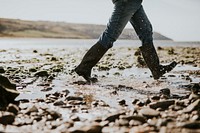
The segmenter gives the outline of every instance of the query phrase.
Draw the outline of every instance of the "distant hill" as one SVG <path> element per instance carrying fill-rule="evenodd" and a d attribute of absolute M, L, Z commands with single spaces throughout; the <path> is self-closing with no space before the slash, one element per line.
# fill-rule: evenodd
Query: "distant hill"
<path fill-rule="evenodd" d="M 62 22 L 39 21 L 30 21 L 15 19 L 10 19 L 0 18 L 0 37 L 23 37 L 44 38 L 58 38 L 79 39 L 97 39 L 104 30 L 106 26 L 105 25 L 85 24 L 78 24 Z M 137 40 L 138 38 L 134 30 L 132 29 L 125 29 L 122 34 L 121 33 L 120 39 L 132 39 Z M 160 34 L 156 32 L 154 32 L 154 36 L 153 36 L 155 40 L 171 40 L 171 39 Z"/>

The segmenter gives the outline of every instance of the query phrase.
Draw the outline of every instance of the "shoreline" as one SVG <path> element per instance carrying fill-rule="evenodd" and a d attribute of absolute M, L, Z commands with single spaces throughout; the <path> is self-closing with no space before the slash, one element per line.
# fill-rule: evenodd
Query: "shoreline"
<path fill-rule="evenodd" d="M 71 133 L 79 131 L 86 132 L 90 131 L 107 133 L 110 132 L 129 132 L 133 131 L 138 132 L 160 132 L 164 130 L 169 132 L 190 131 L 195 131 L 199 130 L 199 117 L 198 110 L 200 101 L 198 96 L 200 92 L 191 91 L 194 84 L 198 87 L 200 79 L 200 45 L 194 44 L 192 48 L 190 44 L 184 45 L 181 43 L 171 42 L 166 43 L 161 41 L 156 47 L 162 64 L 168 63 L 175 59 L 180 63 L 174 70 L 164 76 L 159 80 L 153 80 L 149 69 L 141 65 L 137 60 L 139 56 L 135 54 L 140 44 L 139 41 L 128 41 L 120 40 L 116 42 L 116 46 L 111 49 L 94 68 L 92 74 L 98 76 L 98 82 L 93 84 L 86 83 L 83 79 L 73 72 L 74 67 L 80 62 L 83 55 L 95 40 L 64 40 L 28 39 L 23 42 L 23 39 L 15 39 L 9 44 L 9 38 L 7 43 L 0 40 L 1 52 L 0 65 L 4 71 L 3 75 L 7 77 L 17 85 L 17 89 L 20 93 L 16 100 L 19 105 L 11 104 L 8 106 L 17 109 L 17 114 L 9 114 L 14 120 L 6 126 L 0 124 L 0 131 L 9 132 L 67 132 Z M 7 109 L 0 114 L 0 118 L 6 117 L 9 112 Z M 197 129 L 193 127 L 188 128 L 188 124 L 196 125 Z M 189 109 L 192 105 L 193 109 Z"/>

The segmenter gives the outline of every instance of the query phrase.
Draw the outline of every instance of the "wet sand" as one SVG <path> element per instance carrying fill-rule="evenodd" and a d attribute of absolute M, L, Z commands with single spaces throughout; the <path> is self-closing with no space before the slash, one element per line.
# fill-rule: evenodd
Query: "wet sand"
<path fill-rule="evenodd" d="M 151 132 L 159 132 L 164 131 L 168 132 L 187 131 L 199 131 L 198 129 L 180 127 L 188 122 L 199 122 L 199 115 L 199 111 L 195 109 L 192 116 L 187 114 L 181 116 L 179 111 L 184 110 L 184 107 L 173 111 L 172 107 L 162 110 L 157 109 L 153 110 L 155 116 L 151 116 L 139 113 L 144 108 L 149 106 L 148 99 L 152 103 L 157 102 L 161 99 L 178 101 L 186 99 L 185 97 L 191 94 L 190 84 L 200 84 L 200 45 L 196 44 L 192 45 L 188 44 L 180 45 L 166 45 L 163 43 L 168 43 L 173 44 L 173 42 L 163 42 L 156 46 L 160 59 L 163 64 L 176 60 L 179 64 L 174 70 L 169 73 L 164 75 L 160 80 L 153 80 L 150 72 L 141 61 L 137 61 L 140 56 L 138 53 L 138 45 L 121 44 L 119 44 L 110 49 L 98 64 L 93 69 L 93 75 L 98 77 L 99 82 L 91 84 L 84 82 L 84 79 L 75 74 L 73 70 L 80 62 L 84 54 L 91 45 L 68 45 L 63 47 L 59 46 L 46 44 L 45 47 L 14 47 L 1 48 L 0 53 L 0 65 L 5 71 L 2 75 L 6 76 L 13 82 L 17 84 L 17 89 L 20 93 L 16 100 L 20 102 L 17 115 L 15 115 L 15 120 L 12 124 L 5 126 L 0 124 L 0 131 L 15 132 L 77 132 L 87 132 L 91 131 L 96 132 Z M 167 118 L 174 119 L 164 126 L 157 124 L 163 120 Z M 170 96 L 163 98 L 162 89 L 170 90 Z M 141 120 L 120 118 L 139 115 Z M 195 100 L 189 101 L 185 108 Z M 159 100 L 152 99 L 158 95 Z M 159 115 L 155 115 L 155 111 L 159 111 Z M 114 116 L 113 120 L 108 116 Z M 193 120 L 193 116 L 198 117 Z M 141 119 L 145 119 L 144 123 Z"/>

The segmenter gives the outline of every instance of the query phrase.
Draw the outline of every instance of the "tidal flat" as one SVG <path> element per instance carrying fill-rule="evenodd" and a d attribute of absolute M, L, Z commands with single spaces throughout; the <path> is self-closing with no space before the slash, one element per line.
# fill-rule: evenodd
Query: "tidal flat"
<path fill-rule="evenodd" d="M 123 40 L 116 42 L 116 45 L 108 51 L 102 59 L 93 69 L 92 75 L 98 78 L 98 82 L 94 83 L 87 83 L 72 70 L 79 64 L 83 56 L 96 40 L 76 40 L 54 39 L 7 39 L 0 39 L 0 73 L 16 85 L 20 95 L 16 98 L 15 103 L 10 103 L 7 108 L 1 111 L 0 116 L 0 131 L 5 132 L 67 132 L 71 133 L 84 132 L 124 133 L 132 132 L 136 133 L 147 132 L 200 132 L 200 43 L 164 41 L 156 41 L 155 44 L 160 60 L 161 64 L 167 64 L 174 60 L 179 63 L 174 70 L 166 74 L 158 80 L 153 79 L 149 70 L 146 66 L 144 61 L 138 48 L 140 44 L 139 41 L 127 41 Z"/>

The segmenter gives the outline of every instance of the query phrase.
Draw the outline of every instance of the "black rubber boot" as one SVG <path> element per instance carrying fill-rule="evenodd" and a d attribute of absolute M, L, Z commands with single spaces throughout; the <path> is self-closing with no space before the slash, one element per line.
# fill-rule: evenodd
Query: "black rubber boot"
<path fill-rule="evenodd" d="M 89 82 L 96 82 L 97 80 L 96 78 L 92 78 L 91 75 L 91 71 L 93 67 L 97 64 L 102 57 L 107 51 L 109 49 L 104 48 L 101 44 L 97 43 L 91 47 L 88 51 L 83 58 L 81 62 L 75 69 L 75 71 L 78 75 L 83 77 L 83 78 Z"/>
<path fill-rule="evenodd" d="M 168 65 L 160 65 L 159 59 L 157 53 L 153 44 L 149 44 L 147 45 L 141 46 L 140 49 L 144 59 L 147 65 L 151 71 L 154 79 L 159 79 L 161 76 L 170 71 L 178 64 L 174 61 Z"/>

